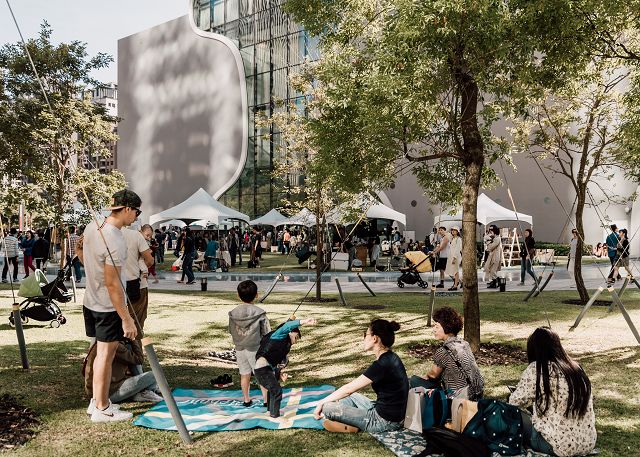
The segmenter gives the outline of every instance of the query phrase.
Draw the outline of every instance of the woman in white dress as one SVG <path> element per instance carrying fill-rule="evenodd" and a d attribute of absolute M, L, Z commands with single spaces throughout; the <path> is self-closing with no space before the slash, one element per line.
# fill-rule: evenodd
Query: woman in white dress
<path fill-rule="evenodd" d="M 460 230 L 458 226 L 454 226 L 450 230 L 452 236 L 449 242 L 449 254 L 445 271 L 446 275 L 453 277 L 454 281 L 454 285 L 447 290 L 454 291 L 458 290 L 459 278 L 459 270 L 462 258 L 462 240 L 460 236 Z"/>

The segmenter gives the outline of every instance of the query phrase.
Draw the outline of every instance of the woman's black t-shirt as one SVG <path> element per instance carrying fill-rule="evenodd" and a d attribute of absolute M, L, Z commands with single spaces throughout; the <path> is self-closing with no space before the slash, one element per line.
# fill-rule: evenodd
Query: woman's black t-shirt
<path fill-rule="evenodd" d="M 387 351 L 380 356 L 363 374 L 372 381 L 372 387 L 377 395 L 375 407 L 376 411 L 382 418 L 392 422 L 400 422 L 404 420 L 405 416 L 409 384 L 405 368 L 401 360 L 398 355 L 391 351 Z"/>

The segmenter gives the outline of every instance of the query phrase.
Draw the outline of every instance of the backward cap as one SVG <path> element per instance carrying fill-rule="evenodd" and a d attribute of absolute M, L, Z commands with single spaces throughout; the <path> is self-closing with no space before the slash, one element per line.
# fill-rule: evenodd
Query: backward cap
<path fill-rule="evenodd" d="M 127 207 L 140 208 L 142 202 L 139 196 L 134 192 L 128 189 L 123 189 L 113 194 L 111 206 L 107 209 L 114 210 Z"/>

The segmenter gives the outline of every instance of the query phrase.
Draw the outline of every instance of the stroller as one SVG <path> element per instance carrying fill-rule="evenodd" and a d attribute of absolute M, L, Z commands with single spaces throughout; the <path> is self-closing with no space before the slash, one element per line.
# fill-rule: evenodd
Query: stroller
<path fill-rule="evenodd" d="M 407 284 L 418 284 L 418 286 L 424 289 L 428 287 L 428 283 L 421 278 L 420 273 L 429 272 L 433 270 L 428 256 L 421 251 L 410 251 L 404 254 L 409 263 L 407 267 L 399 269 L 402 273 L 397 282 L 398 287 L 403 288 Z"/>
<path fill-rule="evenodd" d="M 66 323 L 66 319 L 63 315 L 57 303 L 67 303 L 72 299 L 72 295 L 67 289 L 64 284 L 64 278 L 71 265 L 69 262 L 65 268 L 60 270 L 55 280 L 49 284 L 43 271 L 37 270 L 21 283 L 18 295 L 27 298 L 20 303 L 20 311 L 22 323 L 26 324 L 30 319 L 42 322 L 49 322 L 49 326 L 53 328 L 57 328 Z M 12 312 L 9 317 L 10 326 L 15 326 L 14 316 Z"/>

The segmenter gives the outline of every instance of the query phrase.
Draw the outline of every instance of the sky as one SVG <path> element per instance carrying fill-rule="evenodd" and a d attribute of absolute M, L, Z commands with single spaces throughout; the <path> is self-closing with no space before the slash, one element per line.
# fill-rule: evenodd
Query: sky
<path fill-rule="evenodd" d="M 57 43 L 77 40 L 87 43 L 87 51 L 91 57 L 100 51 L 112 55 L 115 61 L 107 68 L 95 71 L 92 76 L 103 82 L 117 82 L 117 43 L 119 39 L 187 14 L 190 2 L 189 0 L 66 0 L 9 0 L 25 40 L 36 37 L 40 29 L 40 25 L 44 19 L 50 24 L 53 30 L 52 40 Z M 0 44 L 19 42 L 19 35 L 5 0 L 0 1 Z"/>

